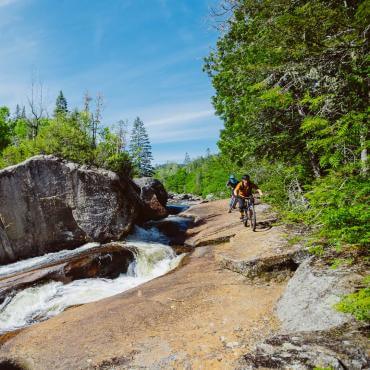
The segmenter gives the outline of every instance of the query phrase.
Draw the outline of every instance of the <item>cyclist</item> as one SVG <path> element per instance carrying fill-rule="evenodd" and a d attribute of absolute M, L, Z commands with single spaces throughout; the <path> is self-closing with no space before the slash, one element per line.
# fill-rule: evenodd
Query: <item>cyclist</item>
<path fill-rule="evenodd" d="M 239 182 L 235 177 L 234 175 L 230 175 L 228 180 L 226 184 L 227 187 L 230 188 L 231 192 L 231 197 L 229 205 L 229 209 L 228 213 L 231 213 L 233 208 L 234 209 L 235 209 L 237 201 L 237 199 L 234 194 L 234 190 L 236 186 L 237 186 Z"/>
<path fill-rule="evenodd" d="M 239 205 L 240 215 L 240 219 L 243 220 L 244 218 L 244 210 L 246 205 L 245 203 L 247 198 L 251 196 L 252 196 L 253 190 L 257 191 L 261 196 L 263 195 L 262 191 L 259 189 L 257 185 L 252 182 L 251 183 L 250 176 L 246 174 L 242 177 L 241 183 L 240 181 L 236 187 L 235 186 L 234 193 L 235 197 L 237 197 Z"/>

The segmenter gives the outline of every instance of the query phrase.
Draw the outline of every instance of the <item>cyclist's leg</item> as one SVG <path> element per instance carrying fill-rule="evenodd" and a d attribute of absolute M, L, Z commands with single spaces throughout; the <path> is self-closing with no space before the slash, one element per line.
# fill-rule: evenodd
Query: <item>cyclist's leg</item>
<path fill-rule="evenodd" d="M 228 213 L 231 213 L 233 207 L 235 202 L 235 198 L 234 194 L 232 194 L 230 200 L 229 205 L 229 209 Z"/>
<path fill-rule="evenodd" d="M 243 198 L 239 197 L 238 196 L 238 200 L 240 215 L 240 219 L 243 219 L 244 217 L 245 204 L 245 200 Z"/>
<path fill-rule="evenodd" d="M 233 197 L 233 201 L 232 208 L 235 209 L 237 204 L 237 199 L 234 195 Z"/>

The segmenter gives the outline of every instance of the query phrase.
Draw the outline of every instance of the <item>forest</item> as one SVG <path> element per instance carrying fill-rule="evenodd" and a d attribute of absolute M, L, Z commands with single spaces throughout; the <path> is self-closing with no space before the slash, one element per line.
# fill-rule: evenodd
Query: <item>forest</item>
<path fill-rule="evenodd" d="M 342 264 L 367 263 L 370 234 L 370 221 L 369 199 L 370 189 L 368 161 L 369 133 L 369 23 L 370 1 L 310 0 L 270 0 L 229 0 L 214 14 L 220 33 L 216 47 L 205 59 L 204 69 L 212 81 L 215 91 L 213 104 L 217 114 L 225 123 L 218 143 L 220 154 L 195 160 L 177 167 L 172 164 L 157 169 L 157 174 L 171 190 L 205 195 L 209 191 L 222 198 L 225 194 L 225 184 L 229 175 L 248 173 L 267 195 L 263 198 L 275 207 L 286 222 L 304 224 L 310 231 L 311 236 L 308 242 L 312 253 L 321 256 L 334 253 L 333 266 Z M 366 281 L 364 290 L 342 303 L 341 309 L 357 313 L 359 318 L 370 317 L 366 313 L 370 298 L 370 287 Z"/>
<path fill-rule="evenodd" d="M 109 126 L 102 124 L 103 97 L 98 93 L 95 100 L 86 92 L 82 110 L 69 110 L 67 100 L 61 90 L 57 98 L 53 114 L 49 115 L 43 102 L 42 84 L 33 84 L 28 102 L 28 108 L 17 105 L 13 115 L 8 107 L 0 107 L 0 168 L 16 164 L 32 156 L 39 154 L 51 154 L 82 164 L 101 167 L 126 176 L 149 176 L 153 173 L 151 146 L 143 121 L 138 117 L 134 120 L 129 142 L 128 129 L 128 121 L 120 120 L 116 124 Z"/>

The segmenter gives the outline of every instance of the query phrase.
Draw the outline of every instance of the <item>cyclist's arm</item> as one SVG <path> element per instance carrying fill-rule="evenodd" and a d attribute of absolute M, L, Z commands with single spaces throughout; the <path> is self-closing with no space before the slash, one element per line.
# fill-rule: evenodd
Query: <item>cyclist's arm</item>
<path fill-rule="evenodd" d="M 237 198 L 239 196 L 240 182 L 235 188 L 233 194 L 234 192 L 234 194 Z"/>
<path fill-rule="evenodd" d="M 263 194 L 263 191 L 262 193 L 261 188 L 260 190 L 256 184 L 253 184 L 252 187 L 255 191 L 257 191 L 260 196 L 264 195 Z"/>

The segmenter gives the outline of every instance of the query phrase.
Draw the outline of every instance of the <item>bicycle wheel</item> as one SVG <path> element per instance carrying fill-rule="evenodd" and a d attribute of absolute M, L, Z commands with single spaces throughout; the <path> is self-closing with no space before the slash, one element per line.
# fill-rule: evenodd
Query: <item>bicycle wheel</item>
<path fill-rule="evenodd" d="M 251 223 L 250 224 L 252 230 L 255 231 L 256 229 L 256 214 L 254 206 L 252 206 L 249 211 L 250 212 L 249 216 L 250 216 Z"/>
<path fill-rule="evenodd" d="M 243 218 L 243 223 L 245 227 L 248 227 L 248 215 L 247 211 L 245 211 L 244 220 Z"/>

